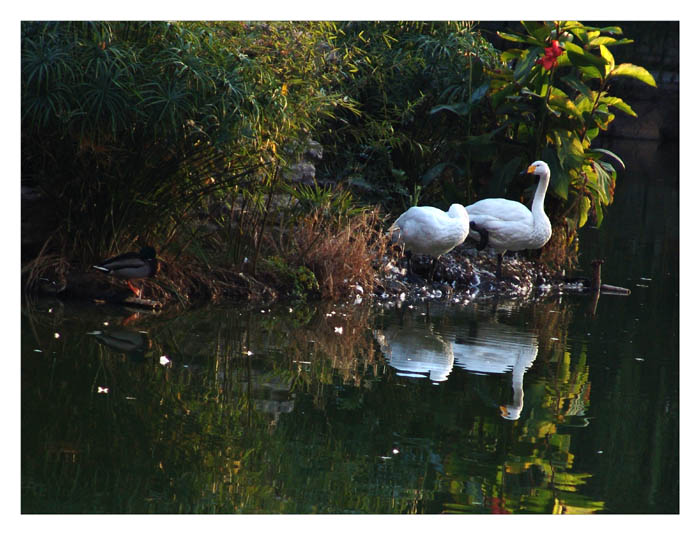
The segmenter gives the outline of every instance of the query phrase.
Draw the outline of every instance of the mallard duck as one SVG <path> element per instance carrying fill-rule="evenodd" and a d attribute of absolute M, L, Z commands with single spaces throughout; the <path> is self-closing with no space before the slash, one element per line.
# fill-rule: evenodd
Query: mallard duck
<path fill-rule="evenodd" d="M 462 204 L 452 204 L 447 212 L 431 206 L 415 206 L 410 208 L 400 216 L 391 226 L 389 230 L 393 242 L 404 244 L 407 251 L 409 275 L 413 275 L 411 264 L 411 253 L 431 255 L 433 259 L 429 279 L 432 280 L 438 259 L 442 255 L 450 251 L 465 240 L 469 233 L 469 213 Z"/>
<path fill-rule="evenodd" d="M 154 276 L 158 270 L 158 262 L 154 248 L 150 246 L 145 246 L 138 253 L 131 252 L 116 256 L 106 260 L 92 267 L 103 272 L 121 279 L 126 280 L 128 286 L 137 297 L 141 297 L 141 291 L 133 286 L 131 282 L 132 280 L 145 278 Z"/>
<path fill-rule="evenodd" d="M 484 199 L 466 207 L 470 217 L 471 225 L 469 237 L 480 241 L 480 247 L 490 246 L 498 255 L 497 278 L 501 278 L 502 257 L 505 251 L 518 251 L 528 249 L 539 249 L 547 243 L 552 233 L 551 224 L 544 210 L 544 200 L 550 177 L 550 168 L 544 161 L 535 161 L 527 169 L 526 174 L 539 175 L 539 182 L 532 203 L 531 210 L 519 202 L 500 198 Z"/>

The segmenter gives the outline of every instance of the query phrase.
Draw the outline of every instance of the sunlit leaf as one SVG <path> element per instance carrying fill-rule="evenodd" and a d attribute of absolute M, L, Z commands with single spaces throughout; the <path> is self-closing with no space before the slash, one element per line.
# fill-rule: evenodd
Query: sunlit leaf
<path fill-rule="evenodd" d="M 606 149 L 600 148 L 594 148 L 593 151 L 601 153 L 606 155 L 610 157 L 616 161 L 621 165 L 624 170 L 625 166 L 625 165 L 621 158 L 613 152 Z"/>
<path fill-rule="evenodd" d="M 581 112 L 573 102 L 564 94 L 555 94 L 553 93 L 549 100 L 549 105 L 553 108 L 560 111 L 568 113 L 568 114 L 581 119 Z"/>
<path fill-rule="evenodd" d="M 508 41 L 528 44 L 533 45 L 540 45 L 543 44 L 530 36 L 523 36 L 516 34 L 498 31 L 497 35 L 503 39 Z"/>
<path fill-rule="evenodd" d="M 616 66 L 611 72 L 611 76 L 625 76 L 634 78 L 643 82 L 651 86 L 656 87 L 656 83 L 654 77 L 643 67 L 628 63 L 624 63 Z"/>
<path fill-rule="evenodd" d="M 601 56 L 606 62 L 605 73 L 607 77 L 610 72 L 615 66 L 615 62 L 614 57 L 605 45 L 601 44 L 600 49 Z"/>
<path fill-rule="evenodd" d="M 631 107 L 619 97 L 604 97 L 601 101 L 608 105 L 612 106 L 627 114 L 637 118 L 637 115 Z"/>
<path fill-rule="evenodd" d="M 601 57 L 596 56 L 585 50 L 579 46 L 573 43 L 564 43 L 567 55 L 572 64 L 580 68 L 587 68 L 594 67 L 598 72 L 601 79 L 606 75 L 605 68 L 607 64 L 606 60 Z"/>
<path fill-rule="evenodd" d="M 606 27 L 600 28 L 600 32 L 603 33 L 607 33 L 615 35 L 622 35 L 622 29 L 618 26 L 608 26 Z"/>
<path fill-rule="evenodd" d="M 529 21 L 522 21 L 522 24 L 525 28 L 529 35 L 533 37 L 541 46 L 544 42 L 549 36 L 553 28 L 553 24 L 549 23 L 545 23 Z"/>
<path fill-rule="evenodd" d="M 514 71 L 514 79 L 519 83 L 523 83 L 524 79 L 530 74 L 540 54 L 540 50 L 533 48 L 528 50 L 526 54 L 517 62 Z"/>
<path fill-rule="evenodd" d="M 593 116 L 595 124 L 602 130 L 607 130 L 607 129 L 614 119 L 615 115 L 609 112 L 601 107 L 601 108 L 595 110 Z"/>
<path fill-rule="evenodd" d="M 605 45 L 608 46 L 612 46 L 618 44 L 618 40 L 612 37 L 606 36 L 600 36 L 590 41 L 589 45 L 593 47 Z"/>
<path fill-rule="evenodd" d="M 568 31 L 577 37 L 582 43 L 587 44 L 588 34 L 584 26 L 577 26 L 568 28 Z"/>
<path fill-rule="evenodd" d="M 588 219 L 588 214 L 591 207 L 591 202 L 589 198 L 583 195 L 580 200 L 578 208 L 578 216 L 579 214 L 578 223 L 578 228 L 583 227 L 586 223 Z"/>

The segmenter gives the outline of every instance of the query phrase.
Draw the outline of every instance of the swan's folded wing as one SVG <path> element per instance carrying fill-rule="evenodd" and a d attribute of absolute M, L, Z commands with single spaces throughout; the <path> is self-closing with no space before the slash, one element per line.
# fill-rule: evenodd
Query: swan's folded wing
<path fill-rule="evenodd" d="M 477 202 L 467 207 L 470 220 L 476 222 L 483 219 L 495 219 L 503 221 L 514 221 L 531 218 L 532 215 L 529 209 L 521 203 L 506 199 L 494 198 L 492 199 L 485 199 Z"/>

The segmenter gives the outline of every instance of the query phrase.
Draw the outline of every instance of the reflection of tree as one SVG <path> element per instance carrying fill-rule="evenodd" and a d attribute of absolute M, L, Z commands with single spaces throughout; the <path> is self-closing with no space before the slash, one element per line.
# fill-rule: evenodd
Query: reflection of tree
<path fill-rule="evenodd" d="M 57 352 L 51 367 L 37 354 L 25 353 L 23 364 L 23 510 L 66 512 L 350 512 L 373 513 L 506 512 L 581 512 L 601 507 L 579 493 L 587 475 L 572 471 L 571 437 L 564 426 L 576 424 L 577 402 L 585 406 L 588 380 L 584 350 L 573 357 L 549 339 L 566 340 L 566 318 L 537 340 L 541 351 L 524 384 L 526 405 L 519 421 L 504 421 L 484 399 L 503 400 L 513 396 L 509 375 L 478 376 L 454 372 L 439 386 L 390 374 L 369 329 L 370 311 L 360 308 L 281 308 L 271 311 L 204 309 L 176 317 L 151 318 L 131 328 L 148 331 L 151 344 L 140 363 L 131 361 L 83 334 L 95 330 L 95 317 L 65 318 L 60 340 L 51 336 L 57 325 L 36 326 L 45 349 Z M 432 311 L 428 321 L 445 337 L 459 325 L 479 323 L 481 317 Z M 517 310 L 498 320 L 517 324 Z M 95 393 L 97 384 L 111 387 L 108 395 Z M 167 366 L 158 358 L 167 354 Z"/>
<path fill-rule="evenodd" d="M 443 510 L 454 512 L 478 512 L 486 510 L 493 512 L 591 512 L 603 508 L 602 502 L 591 501 L 579 492 L 590 475 L 571 472 L 574 456 L 570 450 L 571 437 L 563 426 L 576 425 L 583 420 L 589 389 L 585 350 L 575 359 L 564 349 L 569 316 L 566 308 L 538 304 L 538 309 L 533 311 L 536 323 L 546 326 L 539 334 L 539 342 L 546 365 L 537 367 L 549 376 L 549 380 L 526 383 L 529 411 L 510 428 L 505 428 L 492 418 L 482 416 L 462 434 L 466 443 L 459 449 L 442 450 L 445 457 L 445 472 L 439 478 L 442 488 L 448 487 L 450 498 L 444 501 Z M 517 347 L 526 347 L 512 327 L 505 325 L 501 328 L 511 342 L 499 341 L 497 324 L 485 323 L 492 331 L 493 344 L 507 344 L 519 340 Z M 464 339 L 462 343 L 480 343 L 478 333 Z M 484 355 L 494 364 L 500 353 L 489 353 L 488 346 Z M 477 363 L 470 365 L 472 369 L 483 368 L 474 352 Z M 448 321 L 441 317 L 443 337 Z M 455 363 L 461 360 L 455 348 Z"/>

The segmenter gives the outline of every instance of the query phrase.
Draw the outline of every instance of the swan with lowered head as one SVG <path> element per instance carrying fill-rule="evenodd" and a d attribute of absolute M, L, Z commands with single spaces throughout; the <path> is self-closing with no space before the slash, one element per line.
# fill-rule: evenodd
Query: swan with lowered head
<path fill-rule="evenodd" d="M 539 182 L 532 203 L 531 210 L 519 202 L 500 198 L 483 199 L 467 207 L 471 222 L 470 237 L 490 246 L 498 255 L 497 277 L 501 279 L 501 268 L 503 253 L 508 250 L 513 251 L 542 248 L 548 241 L 552 233 L 551 225 L 544 209 L 544 200 L 550 178 L 550 169 L 546 162 L 537 160 L 529 166 L 526 173 L 539 176 Z"/>
<path fill-rule="evenodd" d="M 431 206 L 413 206 L 401 215 L 389 228 L 392 242 L 403 244 L 408 253 L 408 271 L 412 276 L 411 261 L 411 253 L 429 255 L 434 258 L 429 277 L 432 281 L 438 258 L 442 255 L 450 251 L 464 241 L 468 235 L 470 229 L 468 212 L 462 204 L 452 204 L 447 212 Z"/>

